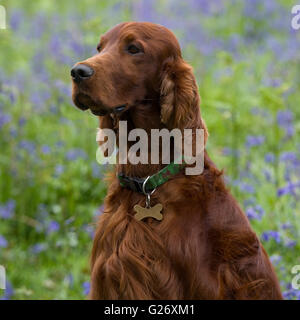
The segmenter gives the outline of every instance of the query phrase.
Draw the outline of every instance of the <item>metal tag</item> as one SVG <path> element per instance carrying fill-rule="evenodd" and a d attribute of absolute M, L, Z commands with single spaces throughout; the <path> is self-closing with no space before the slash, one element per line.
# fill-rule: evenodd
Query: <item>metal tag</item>
<path fill-rule="evenodd" d="M 160 213 L 163 207 L 161 203 L 157 204 L 153 207 L 142 207 L 139 205 L 135 205 L 134 207 L 134 211 L 135 209 L 136 213 L 134 216 L 135 219 L 139 221 L 149 217 L 153 218 L 159 221 L 160 221 L 163 219 L 163 215 Z"/>

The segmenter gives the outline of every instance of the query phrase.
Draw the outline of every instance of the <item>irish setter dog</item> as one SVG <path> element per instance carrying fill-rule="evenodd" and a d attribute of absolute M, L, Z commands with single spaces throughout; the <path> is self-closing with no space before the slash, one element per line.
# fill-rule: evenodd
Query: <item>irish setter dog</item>
<path fill-rule="evenodd" d="M 224 184 L 221 171 L 218 170 L 205 151 L 203 172 L 198 175 L 185 175 L 183 170 L 158 188 L 151 197 L 151 206 L 161 202 L 163 206 L 163 220 L 159 221 L 149 218 L 141 221 L 134 219 L 134 205 L 145 205 L 145 195 L 121 186 L 116 174 L 121 172 L 130 177 L 146 177 L 154 174 L 163 168 L 165 164 L 116 164 L 114 173 L 110 174 L 104 213 L 100 216 L 94 240 L 91 259 L 91 299 L 282 299 L 279 283 L 266 252 L 241 209 Z M 98 53 L 87 60 L 77 63 L 71 71 L 73 82 L 73 100 L 75 105 L 83 110 L 89 109 L 100 118 L 100 128 L 109 128 L 117 132 L 119 120 L 127 121 L 128 129 L 141 128 L 146 130 L 168 128 L 191 129 L 202 128 L 205 132 L 205 142 L 208 136 L 206 127 L 200 113 L 200 99 L 196 82 L 190 66 L 183 60 L 179 44 L 172 32 L 160 25 L 141 22 L 128 22 L 119 24 L 102 36 L 97 48 Z"/>

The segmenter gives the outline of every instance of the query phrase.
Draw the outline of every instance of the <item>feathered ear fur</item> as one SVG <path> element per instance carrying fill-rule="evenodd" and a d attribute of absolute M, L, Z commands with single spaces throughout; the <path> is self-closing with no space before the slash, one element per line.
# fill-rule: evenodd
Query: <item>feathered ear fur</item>
<path fill-rule="evenodd" d="M 168 129 L 178 128 L 182 130 L 186 128 L 190 128 L 192 129 L 199 128 L 204 130 L 204 138 L 206 143 L 208 132 L 204 121 L 201 117 L 200 110 L 200 98 L 195 78 L 193 74 L 192 67 L 185 62 L 181 57 L 176 59 L 171 59 L 166 62 L 162 76 L 161 87 L 161 121 L 166 125 Z"/>

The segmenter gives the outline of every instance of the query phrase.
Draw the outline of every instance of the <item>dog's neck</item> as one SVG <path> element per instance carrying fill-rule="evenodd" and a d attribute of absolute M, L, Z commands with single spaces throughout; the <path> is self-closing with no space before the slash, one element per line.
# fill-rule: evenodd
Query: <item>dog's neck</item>
<path fill-rule="evenodd" d="M 146 131 L 148 140 L 148 160 L 147 164 L 132 164 L 127 157 L 127 164 L 116 163 L 116 171 L 131 177 L 138 177 L 143 178 L 152 175 L 156 173 L 166 166 L 166 164 L 162 163 L 162 147 L 161 140 L 158 149 L 159 155 L 159 164 L 152 164 L 151 161 L 151 143 L 151 129 L 160 129 L 166 128 L 166 125 L 161 122 L 161 109 L 159 104 L 152 101 L 149 103 L 142 103 L 131 108 L 121 115 L 110 119 L 113 122 L 112 127 L 114 128 L 117 138 L 117 144 L 119 148 L 118 134 L 124 137 L 119 129 L 119 121 L 127 121 L 127 132 L 126 136 L 127 144 L 127 156 L 131 147 L 139 141 L 128 142 L 128 136 L 129 132 L 134 129 L 142 129 Z M 195 113 L 195 121 L 191 129 L 201 128 L 201 123 L 197 120 L 201 119 Z M 172 140 L 170 146 L 170 162 L 174 161 L 174 145 Z M 193 153 L 194 153 L 196 145 L 193 141 Z M 184 147 L 182 146 L 182 152 Z"/>
<path fill-rule="evenodd" d="M 158 102 L 152 101 L 148 103 L 144 103 L 137 105 L 133 107 L 124 114 L 123 116 L 118 119 L 127 121 L 127 138 L 130 131 L 134 129 L 142 129 L 146 131 L 148 138 L 148 164 L 131 164 L 128 160 L 126 164 L 117 164 L 117 172 L 121 172 L 128 176 L 137 177 L 146 177 L 153 174 L 157 172 L 165 166 L 164 164 L 150 164 L 151 156 L 151 129 L 161 129 L 166 127 L 161 123 L 160 116 L 160 106 Z M 128 143 L 128 152 L 131 146 L 137 142 Z"/>

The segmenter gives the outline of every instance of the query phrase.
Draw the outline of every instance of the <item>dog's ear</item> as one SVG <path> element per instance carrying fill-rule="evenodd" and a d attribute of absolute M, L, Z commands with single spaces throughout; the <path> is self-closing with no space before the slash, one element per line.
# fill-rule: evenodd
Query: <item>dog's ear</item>
<path fill-rule="evenodd" d="M 161 79 L 160 95 L 161 113 L 161 121 L 165 124 L 168 129 L 178 128 L 181 130 L 190 128 L 194 129 L 199 128 L 204 130 L 204 139 L 207 140 L 208 132 L 204 121 L 201 117 L 200 110 L 200 98 L 195 78 L 193 74 L 192 67 L 188 64 L 181 58 L 172 58 L 165 62 Z"/>

